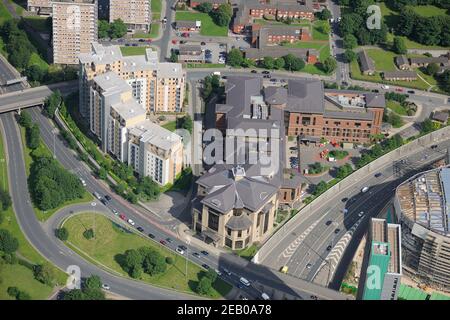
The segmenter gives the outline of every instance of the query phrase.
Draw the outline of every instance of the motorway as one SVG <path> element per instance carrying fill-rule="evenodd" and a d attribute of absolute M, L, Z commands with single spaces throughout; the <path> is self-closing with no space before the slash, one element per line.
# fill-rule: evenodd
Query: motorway
<path fill-rule="evenodd" d="M 367 179 L 363 181 L 355 181 L 344 190 L 340 192 L 326 202 L 321 203 L 319 207 L 313 211 L 302 213 L 305 215 L 294 228 L 288 232 L 283 228 L 277 232 L 285 233 L 284 237 L 272 250 L 273 254 L 269 254 L 261 263 L 273 269 L 278 269 L 285 265 L 289 267 L 289 274 L 312 282 L 322 263 L 332 249 L 343 235 L 358 222 L 358 227 L 344 255 L 350 257 L 350 261 L 340 263 L 333 284 L 332 288 L 337 289 L 340 282 L 365 230 L 367 229 L 370 217 L 376 217 L 392 198 L 396 186 L 409 176 L 421 170 L 433 160 L 444 157 L 450 144 L 450 140 L 439 143 L 439 147 L 433 150 L 428 147 L 416 149 L 413 154 L 404 156 L 406 162 L 402 165 L 408 170 L 402 173 L 402 177 L 398 178 L 394 171 L 392 162 L 387 164 L 380 172 L 381 176 L 377 178 L 373 174 Z M 368 192 L 362 194 L 361 189 L 366 186 L 370 187 Z"/>

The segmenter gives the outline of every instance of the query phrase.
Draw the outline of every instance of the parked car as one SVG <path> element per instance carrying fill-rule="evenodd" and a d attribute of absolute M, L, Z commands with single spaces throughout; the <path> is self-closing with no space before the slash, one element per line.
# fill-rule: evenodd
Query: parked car
<path fill-rule="evenodd" d="M 111 201 L 112 200 L 111 196 L 107 195 L 104 196 L 104 197 L 107 201 Z"/>
<path fill-rule="evenodd" d="M 330 220 L 329 220 L 325 223 L 327 227 L 328 226 L 331 225 L 332 221 Z"/>
<path fill-rule="evenodd" d="M 346 197 L 344 198 L 342 198 L 341 201 L 342 202 L 344 203 L 348 201 L 348 198 Z"/>
<path fill-rule="evenodd" d="M 140 39 L 137 41 L 141 42 L 145 42 L 145 39 Z"/>
<path fill-rule="evenodd" d="M 118 211 L 116 209 L 112 208 L 111 211 L 116 215 L 118 215 Z"/>
<path fill-rule="evenodd" d="M 255 74 L 259 72 L 256 70 L 250 70 L 252 71 L 250 72 Z"/>
<path fill-rule="evenodd" d="M 172 243 L 172 239 L 170 238 L 166 238 L 166 240 L 168 243 Z"/>
<path fill-rule="evenodd" d="M 373 89 L 372 92 L 377 93 L 379 93 L 379 90 L 377 89 Z"/>
<path fill-rule="evenodd" d="M 360 217 L 362 217 L 364 214 L 364 212 L 362 211 L 357 215 Z"/>
<path fill-rule="evenodd" d="M 128 219 L 127 221 L 130 225 L 134 226 L 135 224 L 135 223 L 132 219 Z"/>
<path fill-rule="evenodd" d="M 262 71 L 262 74 L 270 74 L 270 72 L 266 70 Z"/>
<path fill-rule="evenodd" d="M 87 185 L 84 179 L 80 177 L 79 179 L 83 186 L 86 186 Z"/>
<path fill-rule="evenodd" d="M 401 88 L 396 88 L 395 91 L 399 92 L 403 92 L 403 89 Z"/>
<path fill-rule="evenodd" d="M 361 190 L 362 193 L 364 193 L 368 191 L 369 189 L 369 187 L 365 186 L 367 187 L 363 187 Z"/>
<path fill-rule="evenodd" d="M 431 149 L 435 149 L 439 146 L 436 145 L 433 145 L 432 144 Z"/>
<path fill-rule="evenodd" d="M 166 245 L 167 244 L 166 241 L 162 240 L 160 240 L 160 242 L 162 245 Z"/>
<path fill-rule="evenodd" d="M 107 203 L 106 199 L 101 199 L 100 202 L 104 205 L 105 205 L 106 207 Z"/>
<path fill-rule="evenodd" d="M 202 267 L 208 270 L 210 268 L 209 265 L 205 264 L 202 264 Z"/>
<path fill-rule="evenodd" d="M 179 245 L 178 247 L 183 250 L 186 251 L 187 249 L 187 247 L 183 245 Z"/>
<path fill-rule="evenodd" d="M 136 228 L 137 230 L 143 233 L 144 231 L 144 229 L 143 228 L 139 226 L 139 227 Z"/>
<path fill-rule="evenodd" d="M 311 262 L 310 264 L 309 262 L 306 266 L 307 269 L 310 269 L 312 266 Z"/>
<path fill-rule="evenodd" d="M 218 276 L 222 276 L 222 272 L 217 269 L 215 269 L 215 273 L 216 272 Z"/>
<path fill-rule="evenodd" d="M 387 85 L 382 85 L 381 88 L 387 90 L 391 88 Z"/>
<path fill-rule="evenodd" d="M 407 92 L 411 94 L 415 94 L 415 91 L 413 90 L 408 90 Z"/>
<path fill-rule="evenodd" d="M 149 238 L 154 239 L 155 239 L 155 235 L 154 235 L 150 233 L 148 234 Z"/>
<path fill-rule="evenodd" d="M 98 192 L 93 192 L 93 195 L 99 200 L 103 199 L 102 198 Z"/>

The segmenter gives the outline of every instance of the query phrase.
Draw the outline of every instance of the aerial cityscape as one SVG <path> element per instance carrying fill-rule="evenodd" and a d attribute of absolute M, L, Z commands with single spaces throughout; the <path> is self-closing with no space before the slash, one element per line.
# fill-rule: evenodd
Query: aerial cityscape
<path fill-rule="evenodd" d="M 162 300 L 181 301 L 175 314 L 211 317 L 219 311 L 204 307 L 194 307 L 195 303 L 221 301 L 229 306 L 241 300 L 261 300 L 259 309 L 228 309 L 227 314 L 271 315 L 270 301 L 341 300 L 450 300 L 450 0 L 1 0 L 0 13 L 0 300 Z"/>

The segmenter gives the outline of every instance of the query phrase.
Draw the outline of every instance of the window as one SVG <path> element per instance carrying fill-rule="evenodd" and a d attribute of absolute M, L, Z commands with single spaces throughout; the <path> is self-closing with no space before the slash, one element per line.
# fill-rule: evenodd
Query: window
<path fill-rule="evenodd" d="M 238 232 L 238 235 L 237 235 L 239 238 L 242 237 L 242 232 L 240 229 Z"/>
<path fill-rule="evenodd" d="M 208 222 L 208 227 L 213 230 L 216 231 L 218 231 L 219 221 L 219 217 L 217 214 L 213 213 L 211 209 L 209 209 Z"/>

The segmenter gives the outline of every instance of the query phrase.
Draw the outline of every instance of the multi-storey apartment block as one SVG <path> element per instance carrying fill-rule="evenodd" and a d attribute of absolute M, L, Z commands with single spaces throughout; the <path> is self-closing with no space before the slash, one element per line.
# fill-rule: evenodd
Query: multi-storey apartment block
<path fill-rule="evenodd" d="M 111 71 L 95 77 L 90 88 L 90 128 L 92 133 L 97 136 L 101 143 L 102 150 L 109 153 L 119 160 L 132 166 L 140 176 L 148 176 L 161 185 L 174 182 L 175 177 L 182 171 L 183 155 L 183 148 L 181 137 L 157 125 L 146 119 L 146 109 L 133 98 L 133 89 L 127 82 Z"/>
<path fill-rule="evenodd" d="M 150 5 L 151 1 L 147 0 L 110 0 L 109 9 L 109 21 L 112 22 L 117 19 L 121 19 L 127 26 L 129 31 L 133 31 L 140 30 L 148 33 L 151 22 L 151 9 Z"/>
<path fill-rule="evenodd" d="M 93 80 L 96 76 L 110 71 L 115 73 L 132 87 L 134 98 L 149 112 L 182 112 L 185 90 L 185 73 L 182 69 L 182 65 L 178 63 L 159 63 L 157 52 L 147 49 L 145 55 L 135 56 L 123 56 L 119 46 L 104 46 L 97 43 L 92 44 L 90 53 L 82 54 L 79 57 L 80 71 L 80 111 L 83 116 L 88 117 L 89 113 L 89 89 Z"/>
<path fill-rule="evenodd" d="M 28 0 L 27 3 L 27 10 L 31 12 L 34 12 L 40 15 L 51 15 L 52 13 L 52 7 L 51 0 Z"/>
<path fill-rule="evenodd" d="M 91 49 L 91 44 L 98 40 L 98 32 L 97 27 L 98 15 L 97 0 L 58 0 L 51 2 L 52 6 L 53 22 L 53 62 L 57 64 L 78 64 L 78 56 L 83 53 L 88 53 Z"/>

